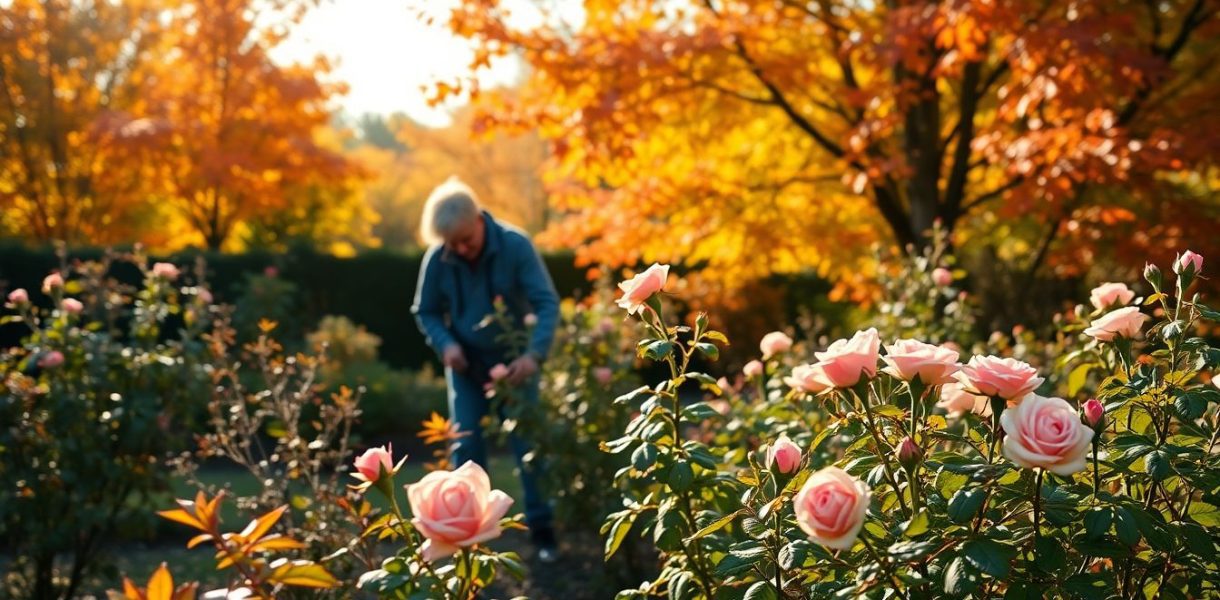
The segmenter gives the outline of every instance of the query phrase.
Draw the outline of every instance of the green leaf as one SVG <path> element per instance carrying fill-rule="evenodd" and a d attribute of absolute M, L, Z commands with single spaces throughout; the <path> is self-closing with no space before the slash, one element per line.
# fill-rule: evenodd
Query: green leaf
<path fill-rule="evenodd" d="M 1165 450 L 1159 448 L 1145 456 L 1145 467 L 1148 474 L 1156 481 L 1164 481 L 1171 473 L 1171 467 L 1169 457 Z"/>
<path fill-rule="evenodd" d="M 951 520 L 956 523 L 965 523 L 970 521 L 977 513 L 982 505 L 986 494 L 982 488 L 964 488 L 957 491 L 950 500 L 948 507 L 948 514 Z"/>
<path fill-rule="evenodd" d="M 1198 525 L 1191 523 L 1179 523 L 1178 529 L 1182 537 L 1186 542 L 1187 548 L 1193 553 L 1198 556 L 1209 560 L 1215 558 L 1215 547 L 1212 538 L 1208 532 Z"/>
<path fill-rule="evenodd" d="M 702 538 L 723 528 L 743 513 L 744 509 L 734 512 L 723 516 L 706 525 L 687 539 L 688 542 Z"/>
<path fill-rule="evenodd" d="M 1086 512 L 1084 519 L 1086 538 L 1092 540 L 1098 540 L 1108 532 L 1113 521 L 1113 514 L 1110 508 L 1102 507 L 1097 507 Z"/>
<path fill-rule="evenodd" d="M 632 512 L 628 512 L 619 518 L 613 521 L 606 537 L 604 558 L 608 560 L 615 554 L 633 525 L 637 513 Z"/>
<path fill-rule="evenodd" d="M 638 471 L 646 471 L 655 464 L 658 454 L 657 448 L 654 444 L 646 443 L 639 446 L 632 454 L 632 464 Z"/>
<path fill-rule="evenodd" d="M 927 511 L 921 511 L 912 517 L 905 525 L 903 533 L 903 537 L 914 538 L 928 531 L 929 527 L 930 521 Z"/>
<path fill-rule="evenodd" d="M 1201 418 L 1208 408 L 1208 396 L 1199 392 L 1192 391 L 1179 393 L 1174 402 L 1174 406 L 1176 410 L 1182 418 L 1192 421 Z"/>
<path fill-rule="evenodd" d="M 1128 546 L 1133 546 L 1137 544 L 1141 538 L 1135 518 L 1126 507 L 1118 507 L 1115 512 L 1115 532 L 1120 542 Z"/>
<path fill-rule="evenodd" d="M 670 471 L 669 478 L 669 485 L 675 491 L 680 493 L 689 490 L 694 478 L 693 470 L 690 463 L 683 459 L 679 459 L 673 466 Z"/>
<path fill-rule="evenodd" d="M 776 600 L 777 594 L 771 583 L 764 581 L 758 581 L 748 588 L 743 600 Z"/>
<path fill-rule="evenodd" d="M 1205 527 L 1216 527 L 1220 526 L 1220 508 L 1205 502 L 1193 502 L 1188 509 L 1188 515 L 1196 522 Z"/>
<path fill-rule="evenodd" d="M 673 351 L 673 343 L 667 340 L 656 340 L 644 347 L 640 352 L 640 356 L 656 361 L 664 360 Z"/>
<path fill-rule="evenodd" d="M 635 389 L 625 394 L 618 396 L 614 401 L 615 404 L 626 404 L 634 402 L 642 395 L 651 393 L 651 388 L 645 385 Z"/>
<path fill-rule="evenodd" d="M 1109 597 L 1113 588 L 1113 582 L 1108 580 L 1106 576 L 1099 574 L 1086 573 L 1073 576 L 1064 581 L 1063 589 L 1071 593 L 1073 597 L 1079 597 L 1088 600 L 1101 600 Z"/>
<path fill-rule="evenodd" d="M 802 540 L 796 540 L 787 544 L 781 549 L 778 558 L 778 562 L 781 569 L 789 569 L 798 568 L 804 565 L 805 560 L 811 549 L 810 541 Z"/>
<path fill-rule="evenodd" d="M 1070 373 L 1068 377 L 1068 397 L 1076 396 L 1079 391 L 1087 382 L 1089 372 L 1097 365 L 1094 363 L 1084 363 L 1074 368 Z"/>
<path fill-rule="evenodd" d="M 721 332 L 713 330 L 704 333 L 703 338 L 708 339 L 719 342 L 725 345 L 730 345 L 728 338 Z"/>
<path fill-rule="evenodd" d="M 962 556 L 974 567 L 998 579 L 1002 579 L 1008 576 L 1011 568 L 1011 563 L 1017 553 L 1016 549 L 989 539 L 977 539 L 967 542 L 962 549 Z"/>
<path fill-rule="evenodd" d="M 978 575 L 964 558 L 959 556 L 953 560 L 945 570 L 945 580 L 944 591 L 952 597 L 965 597 L 977 589 L 980 583 L 980 579 Z"/>
<path fill-rule="evenodd" d="M 695 598 L 696 586 L 692 584 L 693 575 L 690 572 L 682 571 L 670 577 L 667 588 L 667 597 L 677 599 Z"/>
<path fill-rule="evenodd" d="M 926 556 L 940 547 L 941 540 L 927 540 L 918 542 L 908 541 L 898 542 L 890 546 L 887 551 L 896 560 L 902 562 L 911 562 Z"/>
<path fill-rule="evenodd" d="M 1063 546 L 1059 539 L 1047 536 L 1039 537 L 1035 547 L 1036 567 L 1044 572 L 1054 574 L 1066 567 L 1068 558 Z"/>
<path fill-rule="evenodd" d="M 696 350 L 700 352 L 710 360 L 713 361 L 717 361 L 719 357 L 720 352 L 718 347 L 711 343 L 701 342 L 695 345 Z"/>

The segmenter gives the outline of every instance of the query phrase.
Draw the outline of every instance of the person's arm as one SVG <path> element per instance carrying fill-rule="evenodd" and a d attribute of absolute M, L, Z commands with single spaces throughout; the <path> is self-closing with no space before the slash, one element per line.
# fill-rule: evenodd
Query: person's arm
<path fill-rule="evenodd" d="M 540 255 L 527 239 L 523 239 L 524 247 L 517 265 L 519 278 L 532 309 L 537 319 L 527 350 L 540 363 L 545 360 L 550 350 L 559 316 L 559 298 L 552 280 Z"/>
<path fill-rule="evenodd" d="M 416 290 L 414 303 L 411 309 L 419 329 L 424 335 L 428 344 L 443 358 L 445 351 L 449 348 L 457 345 L 456 340 L 445 323 L 445 303 L 440 288 L 439 274 L 441 246 L 434 246 L 428 250 L 424 257 L 420 270 Z"/>

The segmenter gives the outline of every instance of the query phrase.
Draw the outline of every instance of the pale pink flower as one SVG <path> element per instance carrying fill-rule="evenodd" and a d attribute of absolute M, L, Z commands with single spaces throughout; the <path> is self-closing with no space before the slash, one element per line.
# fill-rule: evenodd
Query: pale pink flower
<path fill-rule="evenodd" d="M 1202 271 L 1203 263 L 1203 257 L 1200 255 L 1190 250 L 1187 250 L 1175 259 L 1173 268 L 1175 272 L 1180 274 L 1188 270 L 1193 274 L 1197 274 Z"/>
<path fill-rule="evenodd" d="M 1003 412 L 1000 416 L 1001 425 L 1006 435 L 1003 442 L 1004 455 L 1021 467 L 1030 469 L 1042 468 L 1062 476 L 1069 476 L 1086 468 L 1086 457 L 1095 432 L 1083 424 L 1075 409 L 1062 398 L 1049 398 L 1030 393 L 1018 405 Z"/>
<path fill-rule="evenodd" d="M 881 358 L 888 365 L 882 370 L 903 381 L 914 381 L 917 377 L 925 385 L 940 385 L 952 381 L 952 376 L 961 368 L 957 363 L 959 354 L 953 350 L 915 340 L 899 340 L 895 344 L 886 346 L 887 354 Z"/>
<path fill-rule="evenodd" d="M 154 264 L 151 270 L 153 276 L 162 278 L 168 281 L 173 281 L 177 279 L 180 273 L 178 268 L 171 263 L 163 262 L 159 262 Z"/>
<path fill-rule="evenodd" d="M 1135 295 L 1135 292 L 1129 289 L 1125 283 L 1106 282 L 1101 284 L 1092 290 L 1090 294 L 1090 302 L 1096 309 L 1100 310 L 1105 309 L 1113 305 L 1125 305 L 1131 302 Z"/>
<path fill-rule="evenodd" d="M 976 356 L 971 358 L 968 364 L 964 365 L 956 376 L 965 390 L 983 396 L 1003 398 L 1011 402 L 1017 401 L 1037 388 L 1045 380 L 1037 375 L 1037 370 L 1026 363 L 1010 358 L 1002 358 L 994 356 Z"/>
<path fill-rule="evenodd" d="M 951 382 L 942 386 L 940 392 L 940 399 L 935 406 L 945 409 L 952 416 L 961 416 L 967 413 L 973 413 L 985 417 L 990 417 L 992 413 L 989 397 L 973 394 L 965 390 L 960 382 Z"/>
<path fill-rule="evenodd" d="M 758 360 L 752 360 L 743 367 L 742 373 L 748 378 L 752 379 L 763 374 L 764 370 L 764 366 L 762 362 Z"/>
<path fill-rule="evenodd" d="M 386 446 L 370 448 L 354 460 L 354 465 L 362 479 L 369 482 L 374 482 L 381 478 L 383 470 L 387 474 L 391 474 L 395 471 L 392 456 L 392 443 Z"/>
<path fill-rule="evenodd" d="M 508 367 L 502 363 L 498 363 L 491 368 L 489 372 L 489 376 L 492 381 L 499 381 L 508 376 L 509 372 Z"/>
<path fill-rule="evenodd" d="M 846 550 L 852 547 L 863 525 L 870 501 L 871 491 L 868 485 L 836 467 L 831 466 L 818 471 L 811 476 L 793 499 L 794 509 L 799 526 L 815 542 L 832 549 Z"/>
<path fill-rule="evenodd" d="M 83 311 L 84 306 L 79 300 L 72 298 L 64 298 L 61 303 L 61 310 L 67 314 L 78 314 Z"/>
<path fill-rule="evenodd" d="M 932 271 L 932 281 L 939 287 L 946 287 L 952 284 L 953 280 L 952 273 L 947 269 L 942 267 L 938 267 Z"/>
<path fill-rule="evenodd" d="M 537 325 L 538 319 L 537 315 L 533 313 L 527 313 L 523 318 L 523 324 L 527 327 L 533 327 Z"/>
<path fill-rule="evenodd" d="M 64 281 L 61 275 L 57 272 L 53 272 L 45 277 L 42 283 L 42 292 L 49 295 L 53 289 L 62 288 L 64 284 Z"/>
<path fill-rule="evenodd" d="M 469 461 L 454 471 L 434 471 L 424 476 L 419 482 L 405 486 L 413 517 L 412 524 L 427 539 L 421 548 L 424 560 L 433 561 L 500 536 L 502 532 L 500 522 L 514 501 L 501 490 L 492 490 L 487 473 L 477 464 Z"/>
<path fill-rule="evenodd" d="M 635 314 L 643 310 L 646 302 L 655 294 L 663 289 L 668 276 L 669 266 L 655 263 L 645 271 L 636 275 L 629 280 L 619 283 L 619 287 L 623 293 L 622 297 L 617 301 L 618 305 L 627 310 L 628 314 Z"/>
<path fill-rule="evenodd" d="M 7 297 L 8 303 L 15 305 L 21 305 L 29 302 L 28 292 L 22 288 L 17 288 L 10 292 Z"/>
<path fill-rule="evenodd" d="M 793 344 L 793 340 L 783 332 L 775 331 L 765 335 L 760 342 L 760 348 L 764 360 L 790 349 Z"/>
<path fill-rule="evenodd" d="M 595 367 L 593 370 L 594 379 L 600 384 L 604 386 L 609 384 L 612 380 L 613 376 L 613 371 L 608 367 L 600 366 L 602 367 Z"/>
<path fill-rule="evenodd" d="M 1082 410 L 1084 417 L 1085 423 L 1096 430 L 1099 425 L 1103 423 L 1104 415 L 1105 411 L 1104 406 L 1097 398 L 1091 398 L 1083 404 Z"/>
<path fill-rule="evenodd" d="M 39 359 L 37 363 L 40 368 L 55 368 L 60 366 L 64 363 L 65 359 L 64 355 L 60 351 L 55 350 L 48 352 Z"/>
<path fill-rule="evenodd" d="M 815 352 L 827 383 L 837 388 L 849 388 L 857 384 L 863 375 L 869 378 L 875 377 L 881 344 L 876 328 L 856 332 L 852 338 L 836 340 L 825 352 Z"/>
<path fill-rule="evenodd" d="M 785 435 L 781 435 L 767 450 L 767 467 L 774 468 L 784 474 L 791 474 L 798 468 L 802 459 L 802 449 Z"/>
<path fill-rule="evenodd" d="M 1131 306 L 1112 311 L 1092 321 L 1089 328 L 1085 329 L 1084 333 L 1102 342 L 1110 342 L 1117 338 L 1133 339 L 1139 335 L 1143 325 L 1150 317 L 1141 313 L 1139 307 Z"/>
<path fill-rule="evenodd" d="M 783 379 L 784 383 L 793 389 L 814 394 L 819 394 L 833 387 L 826 378 L 820 363 L 800 365 L 793 368 L 791 375 Z"/>

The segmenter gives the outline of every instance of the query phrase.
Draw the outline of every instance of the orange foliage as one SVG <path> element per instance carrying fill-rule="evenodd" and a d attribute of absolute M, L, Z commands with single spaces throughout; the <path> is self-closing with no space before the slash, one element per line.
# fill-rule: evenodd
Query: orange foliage
<path fill-rule="evenodd" d="M 986 230 L 998 218 L 1048 223 L 1056 236 L 1067 220 L 1132 223 L 1127 214 L 1092 210 L 1126 193 L 1128 213 L 1146 222 L 1169 173 L 1205 167 L 1220 147 L 1217 113 L 1218 10 L 1206 0 L 1062 3 L 1039 0 L 955 0 L 909 3 L 827 0 L 654 2 L 635 0 L 585 2 L 583 19 L 566 23 L 555 13 L 519 29 L 497 0 L 465 0 L 451 13 L 450 28 L 477 45 L 475 72 L 489 55 L 521 52 L 532 76 L 517 97 L 488 94 L 476 124 L 541 133 L 554 151 L 547 178 L 555 204 L 566 216 L 550 233 L 551 244 L 579 245 L 584 259 L 618 265 L 656 260 L 712 266 L 724 291 L 771 273 L 814 269 L 841 281 L 856 279 L 870 267 L 863 247 L 875 241 L 919 245 L 935 220 L 965 233 Z M 474 89 L 470 81 L 436 87 L 436 100 Z M 1213 201 L 1200 211 L 1213 229 L 1220 220 Z M 1025 228 L 1034 232 L 1024 247 L 1035 248 L 1042 228 Z"/>

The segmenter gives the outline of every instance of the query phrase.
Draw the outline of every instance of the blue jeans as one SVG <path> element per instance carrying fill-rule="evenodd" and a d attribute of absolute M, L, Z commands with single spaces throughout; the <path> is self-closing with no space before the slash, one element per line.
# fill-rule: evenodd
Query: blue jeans
<path fill-rule="evenodd" d="M 455 442 L 451 450 L 451 462 L 456 467 L 468 461 L 473 461 L 488 470 L 487 447 L 481 423 L 489 413 L 491 400 L 486 397 L 481 384 L 466 376 L 458 374 L 447 368 L 445 372 L 448 390 L 448 403 L 449 413 L 459 432 L 467 433 Z M 512 432 L 509 436 L 509 446 L 516 458 L 524 495 L 526 524 L 532 529 L 551 526 L 552 508 L 539 487 L 535 474 L 538 467 L 525 464 L 524 457 L 532 450 L 528 442 Z M 535 376 L 514 390 L 513 400 L 537 404 L 539 391 L 539 378 Z"/>

